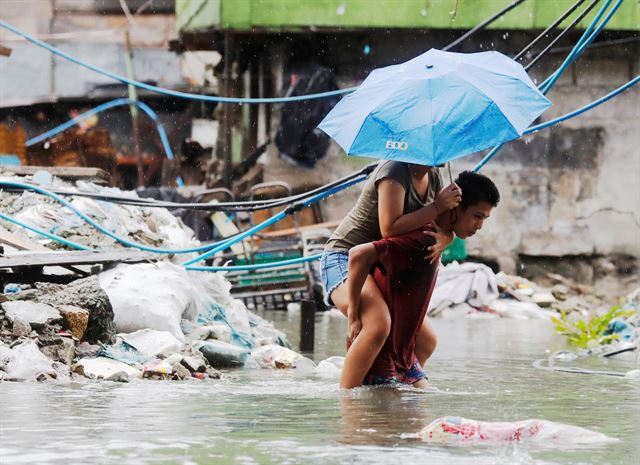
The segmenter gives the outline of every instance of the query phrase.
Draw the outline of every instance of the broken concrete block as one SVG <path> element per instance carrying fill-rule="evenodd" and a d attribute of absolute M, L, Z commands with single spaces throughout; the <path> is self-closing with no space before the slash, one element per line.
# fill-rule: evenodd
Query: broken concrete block
<path fill-rule="evenodd" d="M 562 284 L 558 284 L 554 286 L 553 287 L 551 291 L 551 292 L 556 299 L 561 300 L 566 300 L 570 291 L 570 290 L 567 285 Z"/>
<path fill-rule="evenodd" d="M 24 337 L 28 337 L 32 330 L 30 324 L 26 322 L 21 319 L 16 317 L 13 321 L 12 334 L 14 338 Z"/>
<path fill-rule="evenodd" d="M 36 283 L 37 294 L 35 298 L 39 301 L 57 306 L 64 305 L 71 305 L 85 309 L 89 312 L 89 320 L 83 339 L 91 344 L 99 341 L 105 343 L 112 343 L 115 335 L 115 329 L 113 309 L 106 292 L 101 288 L 97 276 L 92 276 L 77 280 L 65 285 L 46 283 Z M 21 294 L 29 291 L 23 291 Z"/>
<path fill-rule="evenodd" d="M 191 356 L 182 356 L 181 364 L 191 372 L 191 373 L 196 372 L 200 372 L 204 373 L 206 370 L 206 365 L 203 359 Z"/>
<path fill-rule="evenodd" d="M 118 371 L 114 373 L 105 378 L 105 381 L 124 382 L 129 382 L 129 375 L 124 371 Z"/>
<path fill-rule="evenodd" d="M 41 347 L 41 352 L 53 360 L 61 362 L 69 366 L 72 364 L 75 356 L 75 345 L 73 340 L 67 337 L 62 337 L 59 342 Z"/>
<path fill-rule="evenodd" d="M 537 292 L 531 296 L 534 303 L 535 303 L 541 307 L 549 307 L 556 302 L 556 298 L 550 293 L 544 292 Z"/>
<path fill-rule="evenodd" d="M 59 312 L 49 305 L 41 303 L 26 301 L 14 301 L 10 302 L 5 302 L 1 304 L 9 320 L 13 322 L 15 319 L 19 319 L 35 327 L 43 326 L 48 323 L 61 320 L 61 316 Z"/>
<path fill-rule="evenodd" d="M 183 380 L 186 379 L 191 378 L 191 373 L 187 368 L 180 364 L 177 364 L 173 371 L 173 379 Z"/>
<path fill-rule="evenodd" d="M 71 332 L 71 333 L 75 339 L 81 341 L 88 326 L 89 318 L 89 312 L 82 308 L 71 305 L 61 305 L 56 307 L 62 316 L 63 320 L 63 327 Z"/>

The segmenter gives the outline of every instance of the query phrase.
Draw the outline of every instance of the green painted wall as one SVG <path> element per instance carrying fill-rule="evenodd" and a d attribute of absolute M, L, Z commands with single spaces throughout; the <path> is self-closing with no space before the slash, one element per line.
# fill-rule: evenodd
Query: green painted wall
<path fill-rule="evenodd" d="M 513 0 L 176 0 L 176 14 L 178 30 L 191 30 L 208 27 L 213 28 L 244 30 L 255 28 L 271 30 L 307 30 L 311 27 L 328 28 L 400 28 L 469 29 L 509 4 Z M 543 29 L 564 12 L 576 0 L 527 0 L 489 27 L 495 29 Z M 619 30 L 640 30 L 640 2 L 636 0 L 625 0 L 607 28 Z M 582 22 L 583 27 L 595 14 L 597 8 Z"/>

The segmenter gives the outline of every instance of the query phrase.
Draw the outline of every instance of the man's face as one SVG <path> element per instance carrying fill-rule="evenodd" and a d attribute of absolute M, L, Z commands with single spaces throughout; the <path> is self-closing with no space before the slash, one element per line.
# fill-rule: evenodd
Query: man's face
<path fill-rule="evenodd" d="M 456 220 L 453 225 L 453 229 L 457 237 L 465 239 L 473 235 L 482 228 L 484 221 L 489 217 L 493 207 L 487 202 L 483 202 L 463 209 L 459 207 L 456 208 Z"/>

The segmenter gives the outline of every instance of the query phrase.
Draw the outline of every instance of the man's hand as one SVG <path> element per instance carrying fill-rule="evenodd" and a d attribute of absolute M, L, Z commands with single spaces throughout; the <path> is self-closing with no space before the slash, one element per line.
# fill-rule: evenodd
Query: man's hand
<path fill-rule="evenodd" d="M 462 192 L 459 186 L 455 183 L 451 183 L 450 185 L 442 189 L 437 195 L 434 201 L 435 206 L 439 213 L 450 210 L 458 206 L 462 199 Z"/>
<path fill-rule="evenodd" d="M 362 324 L 360 319 L 358 318 L 353 320 L 350 319 L 348 325 L 348 329 L 347 338 L 349 341 L 353 342 L 360 332 L 362 328 Z"/>
<path fill-rule="evenodd" d="M 425 230 L 423 234 L 433 237 L 435 240 L 435 244 L 427 248 L 428 252 L 424 259 L 429 260 L 431 264 L 439 260 L 441 255 L 444 250 L 453 240 L 453 232 L 444 230 L 434 222 L 432 222 L 427 225 L 432 230 Z"/>

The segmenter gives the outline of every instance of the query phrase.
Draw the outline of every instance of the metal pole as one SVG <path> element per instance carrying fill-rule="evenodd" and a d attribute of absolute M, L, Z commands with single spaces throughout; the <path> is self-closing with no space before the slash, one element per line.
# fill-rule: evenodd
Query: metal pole
<path fill-rule="evenodd" d="M 225 187 L 230 188 L 232 184 L 231 175 L 232 171 L 232 111 L 231 104 L 225 104 L 223 108 L 223 123 L 224 127 L 223 142 L 223 163 L 222 182 Z M 233 55 L 232 51 L 233 43 L 233 39 L 229 32 L 225 32 L 224 45 L 224 95 L 228 97 L 232 96 L 232 86 L 231 82 L 232 76 L 232 67 Z"/>
<path fill-rule="evenodd" d="M 146 184 L 143 160 L 143 156 L 140 145 L 139 116 L 137 107 L 134 103 L 130 103 L 130 112 L 132 120 L 132 128 L 133 146 L 134 152 L 137 158 L 137 187 L 144 187 Z M 125 58 L 127 74 L 128 78 L 133 80 L 135 77 L 133 67 L 133 52 L 128 29 L 125 33 L 125 38 L 126 54 Z M 128 98 L 133 102 L 137 102 L 137 91 L 134 85 L 128 85 Z"/>
<path fill-rule="evenodd" d="M 300 352 L 313 352 L 314 349 L 316 303 L 312 300 L 302 300 L 301 305 L 300 337 Z"/>

